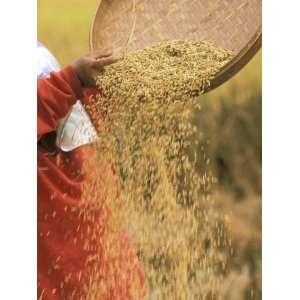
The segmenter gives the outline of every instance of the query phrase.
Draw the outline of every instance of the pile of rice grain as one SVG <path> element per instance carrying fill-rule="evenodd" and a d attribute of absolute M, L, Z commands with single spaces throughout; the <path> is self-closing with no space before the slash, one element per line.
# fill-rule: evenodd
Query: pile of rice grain
<path fill-rule="evenodd" d="M 93 114 L 93 119 L 102 118 L 99 139 L 93 144 L 97 154 L 95 166 L 108 162 L 116 166 L 122 188 L 122 210 L 114 196 L 107 197 L 107 202 L 113 212 L 111 227 L 117 233 L 122 224 L 127 227 L 131 235 L 140 260 L 144 268 L 149 287 L 148 299 L 218 299 L 218 288 L 223 272 L 226 268 L 226 256 L 221 250 L 228 246 L 228 239 L 226 235 L 226 221 L 214 211 L 212 201 L 209 194 L 213 180 L 211 175 L 197 168 L 196 163 L 199 155 L 206 161 L 205 153 L 195 153 L 192 146 L 195 141 L 196 129 L 191 125 L 190 114 L 195 106 L 199 106 L 201 101 L 200 95 L 208 89 L 211 81 L 221 68 L 231 60 L 232 52 L 205 41 L 174 41 L 164 42 L 122 57 L 117 63 L 109 66 L 97 78 L 97 84 L 101 91 L 94 106 L 88 110 Z"/>
<path fill-rule="evenodd" d="M 100 74 L 97 78 L 97 85 L 102 90 L 103 98 L 99 98 L 98 107 L 103 116 L 119 113 L 130 114 L 134 114 L 141 109 L 151 108 L 157 110 L 158 106 L 165 105 L 183 104 L 202 94 L 210 87 L 210 83 L 218 71 L 230 61 L 232 57 L 232 52 L 218 47 L 211 43 L 204 41 L 199 42 L 195 41 L 174 41 L 159 43 L 149 48 L 143 49 L 129 55 L 125 55 L 116 63 L 107 67 L 104 74 Z"/>

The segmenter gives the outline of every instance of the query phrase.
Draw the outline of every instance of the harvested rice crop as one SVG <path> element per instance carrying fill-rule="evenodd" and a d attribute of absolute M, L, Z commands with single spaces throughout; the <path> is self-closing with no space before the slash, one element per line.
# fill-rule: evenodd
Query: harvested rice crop
<path fill-rule="evenodd" d="M 230 253 L 230 241 L 227 235 L 227 219 L 215 211 L 210 192 L 214 179 L 207 171 L 196 170 L 195 165 L 197 158 L 193 149 L 195 129 L 190 122 L 190 113 L 195 106 L 201 106 L 201 94 L 208 90 L 211 81 L 221 68 L 229 62 L 233 53 L 205 41 L 173 41 L 164 42 L 122 57 L 118 62 L 107 67 L 104 73 L 97 76 L 97 84 L 101 92 L 98 96 L 94 105 L 88 108 L 93 119 L 103 119 L 99 125 L 99 139 L 93 144 L 97 154 L 94 163 L 96 167 L 108 162 L 114 165 L 119 176 L 122 194 L 117 196 L 113 193 L 107 197 L 107 204 L 113 213 L 110 221 L 112 235 L 117 234 L 120 227 L 124 225 L 128 228 L 140 260 L 143 265 L 148 283 L 149 289 L 146 299 L 168 299 L 172 300 L 197 299 L 219 299 L 219 284 L 226 271 L 227 258 Z M 204 162 L 209 163 L 205 153 L 198 153 Z M 94 179 L 95 184 L 101 186 L 100 180 L 96 175 Z M 112 252 L 121 251 L 110 244 Z"/>
<path fill-rule="evenodd" d="M 229 62 L 232 57 L 231 51 L 225 50 L 205 41 L 200 42 L 194 41 L 174 41 L 172 42 L 163 42 L 153 46 L 122 57 L 118 62 L 106 68 L 105 73 L 100 75 L 97 79 L 97 84 L 102 91 L 104 96 L 102 100 L 98 102 L 98 109 L 102 113 L 103 117 L 107 114 L 113 114 L 121 111 L 125 114 L 135 113 L 140 108 L 146 109 L 144 103 L 155 110 L 157 105 L 185 103 L 202 94 L 209 88 L 210 82 L 221 68 Z"/>

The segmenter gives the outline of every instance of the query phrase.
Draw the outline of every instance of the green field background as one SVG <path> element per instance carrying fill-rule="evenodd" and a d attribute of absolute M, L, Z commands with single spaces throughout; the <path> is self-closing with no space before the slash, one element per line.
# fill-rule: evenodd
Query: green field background
<path fill-rule="evenodd" d="M 209 167 L 218 181 L 214 189 L 214 196 L 219 206 L 219 209 L 231 214 L 232 218 L 231 222 L 232 228 L 231 232 L 235 254 L 232 258 L 230 267 L 224 279 L 224 294 L 223 299 L 233 300 L 252 299 L 261 299 L 261 125 L 261 94 L 262 90 L 261 81 L 261 52 L 259 52 L 245 68 L 229 81 L 217 89 L 202 97 L 202 109 L 195 112 L 193 121 L 198 128 L 199 147 L 203 147 L 210 159 Z M 48 47 L 58 59 L 62 66 L 66 66 L 79 56 L 89 50 L 89 29 L 99 1 L 93 0 L 38 0 L 38 39 Z M 199 169 L 204 168 L 199 161 Z"/>

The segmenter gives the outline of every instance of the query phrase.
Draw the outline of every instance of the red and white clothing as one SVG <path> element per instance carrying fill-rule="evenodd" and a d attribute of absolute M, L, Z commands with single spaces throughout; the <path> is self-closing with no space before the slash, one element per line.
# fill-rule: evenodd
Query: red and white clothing
<path fill-rule="evenodd" d="M 89 117 L 84 109 L 80 118 L 69 119 L 69 127 L 64 127 L 76 103 L 80 100 L 80 109 L 92 99 L 95 91 L 90 89 L 83 89 L 74 71 L 70 66 L 60 71 L 50 66 L 54 64 L 51 57 L 38 81 L 37 101 L 38 175 L 38 300 L 114 300 L 141 299 L 145 293 L 145 279 L 134 250 L 125 231 L 121 229 L 114 240 L 115 249 L 123 249 L 111 255 L 105 239 L 109 239 L 109 232 L 108 219 L 113 212 L 109 212 L 105 205 L 105 194 L 101 195 L 97 185 L 97 206 L 85 206 L 90 218 L 81 213 L 80 206 L 81 201 L 84 196 L 82 187 L 89 179 L 90 170 L 86 171 L 83 167 L 85 161 L 93 155 L 93 151 L 86 141 L 86 131 L 79 132 L 75 141 L 70 140 L 70 132 L 83 124 L 75 122 Z M 109 165 L 103 165 L 101 172 L 103 179 L 103 191 L 106 187 L 105 182 L 106 178 L 112 178 L 113 170 Z M 99 276 L 96 286 L 92 287 L 95 274 Z M 42 52 L 47 54 L 47 49 L 43 48 Z M 88 123 L 88 130 L 93 131 Z M 91 138 L 90 132 L 87 137 Z M 95 293 L 100 296 L 94 297 Z"/>

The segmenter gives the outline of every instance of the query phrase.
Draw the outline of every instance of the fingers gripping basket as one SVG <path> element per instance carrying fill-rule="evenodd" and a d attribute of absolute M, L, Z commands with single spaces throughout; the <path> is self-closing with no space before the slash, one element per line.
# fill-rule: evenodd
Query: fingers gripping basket
<path fill-rule="evenodd" d="M 254 56 L 261 46 L 261 0 L 101 0 L 93 22 L 90 34 L 90 49 L 105 48 L 112 48 L 118 51 L 126 51 L 130 52 L 147 47 L 164 40 L 182 40 L 186 39 L 205 40 L 213 42 L 219 46 L 232 50 L 235 55 L 231 62 L 226 65 L 217 75 L 211 84 L 211 88 L 215 88 L 233 76 Z"/>

